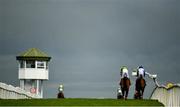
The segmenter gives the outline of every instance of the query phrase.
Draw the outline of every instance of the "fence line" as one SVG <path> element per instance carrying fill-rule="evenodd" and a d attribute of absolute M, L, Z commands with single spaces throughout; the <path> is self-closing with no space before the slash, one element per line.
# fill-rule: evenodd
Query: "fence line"
<path fill-rule="evenodd" d="M 0 99 L 29 99 L 34 98 L 38 98 L 40 97 L 34 94 L 29 93 L 31 92 L 27 92 L 19 87 L 15 87 L 11 85 L 6 85 L 8 84 L 2 83 L 0 81 Z"/>

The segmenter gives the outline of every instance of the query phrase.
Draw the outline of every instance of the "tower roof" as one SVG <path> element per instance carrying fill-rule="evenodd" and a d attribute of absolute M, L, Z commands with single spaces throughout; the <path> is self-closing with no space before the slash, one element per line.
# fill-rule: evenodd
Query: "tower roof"
<path fill-rule="evenodd" d="M 26 51 L 22 53 L 18 56 L 15 58 L 18 60 L 44 60 L 48 61 L 52 58 L 47 55 L 47 54 L 36 48 L 31 48 Z"/>

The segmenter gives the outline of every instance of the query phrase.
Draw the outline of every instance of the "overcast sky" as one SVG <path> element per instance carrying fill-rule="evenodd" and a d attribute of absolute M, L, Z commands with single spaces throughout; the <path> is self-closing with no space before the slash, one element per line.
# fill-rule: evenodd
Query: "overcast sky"
<path fill-rule="evenodd" d="M 50 71 L 49 81 L 44 82 L 44 97 L 56 97 L 58 85 L 62 83 L 65 89 L 65 97 L 97 97 L 116 98 L 116 92 L 120 78 L 119 71 L 120 66 L 127 66 L 131 75 L 132 69 L 133 69 L 140 65 L 144 66 L 147 72 L 157 74 L 159 82 L 164 84 L 168 82 L 180 83 L 180 17 L 180 0 L 0 0 L 0 81 L 17 86 L 19 85 L 18 76 L 18 68 L 16 57 L 20 53 L 30 48 L 35 47 L 45 52 L 51 57 L 49 73 Z M 154 87 L 154 82 L 146 77 L 147 85 L 145 92 L 145 97 L 148 99 Z M 135 77 L 131 77 L 132 85 L 130 91 L 129 98 L 133 98 Z"/>

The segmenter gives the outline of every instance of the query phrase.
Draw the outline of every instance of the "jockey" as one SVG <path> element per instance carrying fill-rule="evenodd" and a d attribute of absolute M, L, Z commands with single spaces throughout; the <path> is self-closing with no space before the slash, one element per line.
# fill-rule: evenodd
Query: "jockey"
<path fill-rule="evenodd" d="M 60 87 L 58 88 L 59 92 L 63 92 L 64 88 L 64 86 L 62 84 L 58 86 Z"/>
<path fill-rule="evenodd" d="M 126 77 L 129 78 L 128 70 L 126 66 L 123 66 L 120 70 L 121 79 L 122 78 Z"/>
<path fill-rule="evenodd" d="M 140 76 L 145 77 L 145 71 L 143 67 L 144 66 L 139 66 L 137 70 L 137 76 L 140 77 Z"/>

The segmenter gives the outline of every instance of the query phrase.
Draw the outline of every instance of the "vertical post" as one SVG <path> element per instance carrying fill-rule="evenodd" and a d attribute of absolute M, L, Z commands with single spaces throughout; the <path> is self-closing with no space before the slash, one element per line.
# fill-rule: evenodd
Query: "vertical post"
<path fill-rule="evenodd" d="M 41 80 L 41 87 L 40 85 L 41 89 L 41 98 L 43 98 L 43 80 Z"/>
<path fill-rule="evenodd" d="M 35 69 L 37 69 L 37 61 L 35 61 Z"/>
<path fill-rule="evenodd" d="M 20 79 L 20 88 L 24 89 L 24 80 L 22 79 Z"/>
<path fill-rule="evenodd" d="M 24 69 L 28 68 L 26 66 L 26 61 L 24 61 Z"/>
<path fill-rule="evenodd" d="M 40 96 L 39 95 L 39 80 L 35 80 L 37 81 L 36 91 L 36 95 Z"/>

